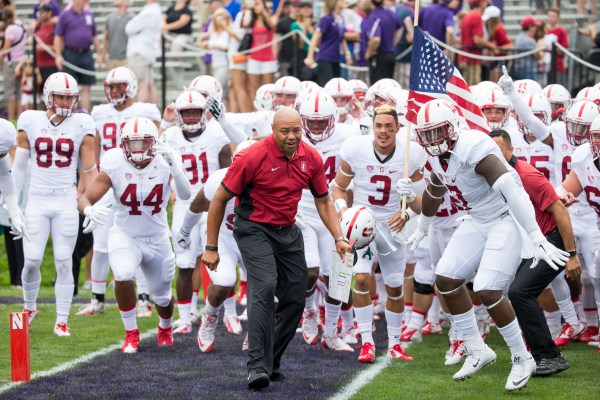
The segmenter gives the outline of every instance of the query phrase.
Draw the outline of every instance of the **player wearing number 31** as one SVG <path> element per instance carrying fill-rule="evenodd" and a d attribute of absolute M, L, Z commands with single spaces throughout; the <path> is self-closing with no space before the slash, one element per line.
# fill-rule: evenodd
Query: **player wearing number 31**
<path fill-rule="evenodd" d="M 78 225 L 76 176 L 79 160 L 81 160 L 82 191 L 97 173 L 94 154 L 94 122 L 88 114 L 74 114 L 78 102 L 79 92 L 75 79 L 67 73 L 54 73 L 45 83 L 43 92 L 46 111 L 24 111 L 17 121 L 18 136 L 13 171 L 17 194 L 22 190 L 29 160 L 31 165 L 31 173 L 25 217 L 28 235 L 24 237 L 24 265 L 22 274 L 24 309 L 29 312 L 29 324 L 37 314 L 36 301 L 41 281 L 40 268 L 48 236 L 52 232 L 56 277 L 55 292 L 57 317 L 53 332 L 59 336 L 70 336 L 67 324 L 74 288 L 72 269 L 72 256 L 77 237 Z"/>
<path fill-rule="evenodd" d="M 154 123 L 148 119 L 139 117 L 127 122 L 121 132 L 122 147 L 108 150 L 101 159 L 101 170 L 95 181 L 89 186 L 79 201 L 79 211 L 87 217 L 84 223 L 90 230 L 105 223 L 109 205 L 96 204 L 112 187 L 114 196 L 115 217 L 108 241 L 109 260 L 115 280 L 115 294 L 126 332 L 126 336 L 122 351 L 126 353 L 136 353 L 139 342 L 139 332 L 136 321 L 136 300 L 134 282 L 136 270 L 140 265 L 147 279 L 149 289 L 159 315 L 158 346 L 173 345 L 172 330 L 173 301 L 171 285 L 175 272 L 175 259 L 169 238 L 166 209 L 171 191 L 171 178 L 179 199 L 186 200 L 191 196 L 191 188 L 182 168 L 181 158 L 168 144 L 158 141 L 158 130 Z"/>

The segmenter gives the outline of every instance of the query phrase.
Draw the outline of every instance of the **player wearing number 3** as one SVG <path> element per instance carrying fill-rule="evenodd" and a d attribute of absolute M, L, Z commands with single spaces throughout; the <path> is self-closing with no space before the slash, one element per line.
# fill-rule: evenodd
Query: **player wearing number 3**
<path fill-rule="evenodd" d="M 136 300 L 133 280 L 139 265 L 143 270 L 159 316 L 158 346 L 173 345 L 172 330 L 173 301 L 171 285 L 175 272 L 175 259 L 169 238 L 166 209 L 171 192 L 170 179 L 180 199 L 187 200 L 191 194 L 191 188 L 182 168 L 181 157 L 165 143 L 158 141 L 158 130 L 153 122 L 145 118 L 135 118 L 125 124 L 121 132 L 122 147 L 106 151 L 101 160 L 101 169 L 99 175 L 79 200 L 79 209 L 91 229 L 106 222 L 108 206 L 96 204 L 112 187 L 114 195 L 115 218 L 108 240 L 109 261 L 115 278 L 115 294 L 126 332 L 126 336 L 122 351 L 126 353 L 136 353 L 139 342 L 139 332 L 136 321 Z M 155 157 L 159 152 L 162 157 Z"/>
<path fill-rule="evenodd" d="M 43 93 L 47 111 L 26 111 L 19 117 L 17 125 L 17 147 L 13 169 L 17 194 L 22 190 L 26 171 L 31 159 L 31 173 L 25 217 L 28 235 L 24 237 L 24 265 L 22 275 L 24 307 L 29 313 L 30 324 L 37 313 L 36 301 L 41 281 L 40 268 L 48 236 L 52 232 L 55 265 L 57 273 L 55 288 L 57 318 L 53 333 L 59 336 L 70 336 L 67 324 L 74 288 L 72 269 L 72 254 L 76 243 L 78 227 L 76 175 L 79 158 L 81 158 L 83 185 L 87 186 L 97 173 L 94 158 L 93 144 L 95 131 L 93 121 L 88 114 L 74 114 L 78 102 L 79 92 L 77 84 L 73 77 L 65 73 L 54 73 L 45 83 Z"/>

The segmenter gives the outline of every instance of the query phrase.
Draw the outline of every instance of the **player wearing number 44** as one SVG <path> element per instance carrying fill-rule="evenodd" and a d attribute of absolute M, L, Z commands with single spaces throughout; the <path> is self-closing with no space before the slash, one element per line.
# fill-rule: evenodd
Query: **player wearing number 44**
<path fill-rule="evenodd" d="M 173 301 L 171 287 L 175 272 L 175 258 L 168 235 L 166 207 L 170 196 L 172 183 L 180 199 L 187 200 L 191 195 L 191 186 L 183 171 L 181 157 L 167 144 L 158 140 L 158 129 L 152 121 L 140 117 L 127 122 L 121 132 L 122 147 L 109 150 L 102 156 L 100 173 L 79 200 L 79 211 L 87 217 L 83 224 L 92 231 L 95 226 L 106 223 L 106 216 L 111 205 L 96 204 L 112 187 L 114 196 L 115 217 L 108 241 L 109 260 L 115 280 L 115 294 L 127 335 L 121 351 L 128 353 L 136 353 L 139 342 L 139 333 L 136 320 L 136 300 L 133 280 L 139 265 L 143 270 L 159 316 L 158 346 L 173 346 L 172 327 Z"/>
<path fill-rule="evenodd" d="M 79 219 L 77 211 L 77 167 L 81 159 L 81 193 L 97 174 L 94 158 L 94 126 L 92 118 L 86 114 L 74 114 L 80 94 L 75 79 L 67 73 L 55 73 L 50 76 L 44 86 L 43 95 L 47 111 L 25 111 L 19 118 L 17 124 L 18 135 L 13 172 L 17 194 L 22 190 L 26 171 L 30 159 L 31 171 L 25 217 L 28 235 L 23 238 L 24 256 L 24 265 L 22 274 L 24 310 L 29 312 L 29 324 L 37 315 L 36 301 L 41 281 L 40 268 L 49 234 L 52 232 L 56 277 L 55 291 L 57 319 L 54 328 L 54 333 L 59 336 L 70 336 L 67 324 L 74 288 L 72 269 L 72 254 L 76 243 Z"/>

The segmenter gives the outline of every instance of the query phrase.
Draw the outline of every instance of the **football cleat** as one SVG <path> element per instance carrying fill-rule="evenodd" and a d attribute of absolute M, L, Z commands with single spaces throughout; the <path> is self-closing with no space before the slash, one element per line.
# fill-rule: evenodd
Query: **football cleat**
<path fill-rule="evenodd" d="M 347 329 L 342 331 L 341 336 L 342 340 L 346 343 L 350 345 L 359 343 L 358 342 L 358 336 L 359 334 L 357 328 L 353 326 Z"/>
<path fill-rule="evenodd" d="M 249 344 L 248 343 L 248 333 L 247 333 L 243 341 L 242 346 L 242 350 L 243 352 L 248 351 Z"/>
<path fill-rule="evenodd" d="M 202 317 L 200 327 L 198 331 L 197 338 L 198 345 L 200 350 L 207 353 L 212 351 L 214 347 L 215 337 L 215 330 L 217 326 L 218 316 L 205 313 Z"/>
<path fill-rule="evenodd" d="M 361 363 L 373 363 L 375 359 L 375 348 L 373 344 L 369 342 L 362 344 L 361 351 L 358 357 L 358 361 Z"/>
<path fill-rule="evenodd" d="M 157 342 L 158 346 L 172 346 L 174 345 L 173 336 L 173 330 L 172 326 L 169 327 L 165 329 L 159 326 L 158 329 Z"/>
<path fill-rule="evenodd" d="M 572 326 L 568 323 L 565 323 L 559 336 L 555 340 L 555 344 L 560 347 L 566 345 L 572 341 L 576 341 L 577 337 L 583 334 L 585 330 L 585 325 L 580 322 L 577 326 Z"/>
<path fill-rule="evenodd" d="M 76 314 L 77 315 L 83 315 L 104 314 L 105 312 L 105 304 L 104 302 L 100 302 L 96 299 L 92 299 L 90 303 L 81 306 Z"/>
<path fill-rule="evenodd" d="M 240 305 L 245 306 L 247 305 L 247 282 L 241 281 L 240 282 L 237 294 L 237 301 Z"/>
<path fill-rule="evenodd" d="M 460 370 L 454 374 L 453 379 L 457 381 L 467 379 L 471 377 L 480 370 L 487 365 L 495 362 L 497 357 L 494 351 L 486 345 L 482 350 L 470 351 L 467 346 L 466 352 L 467 357 Z M 534 364 L 534 370 L 535 368 L 535 361 Z"/>
<path fill-rule="evenodd" d="M 136 316 L 136 317 L 140 318 L 144 318 L 151 317 L 152 313 L 152 307 L 149 301 L 140 299 L 137 301 Z"/>
<path fill-rule="evenodd" d="M 60 322 L 62 323 L 57 323 L 54 327 L 54 334 L 60 337 L 67 337 L 71 336 L 68 327 L 66 323 Z"/>
<path fill-rule="evenodd" d="M 409 342 L 418 343 L 422 342 L 422 337 L 421 333 L 417 328 L 413 328 L 413 326 L 409 326 L 402 334 L 400 338 L 401 342 Z"/>
<path fill-rule="evenodd" d="M 122 352 L 128 354 L 137 353 L 138 348 L 140 340 L 139 332 L 138 328 L 134 330 L 126 331 L 126 336 L 122 348 L 121 347 Z"/>
<path fill-rule="evenodd" d="M 173 328 L 173 334 L 188 334 L 192 333 L 192 324 L 181 323 L 177 325 L 174 324 L 174 326 L 176 326 L 174 330 Z"/>
<path fill-rule="evenodd" d="M 537 365 L 532 356 L 529 353 L 527 357 L 515 356 L 512 357 L 512 367 L 506 383 L 505 388 L 508 391 L 512 391 L 520 389 L 526 386 L 530 377 L 536 369 Z"/>
<path fill-rule="evenodd" d="M 443 332 L 442 328 L 440 323 L 438 323 L 427 321 L 423 327 L 421 333 L 423 335 L 442 334 Z"/>
<path fill-rule="evenodd" d="M 242 328 L 239 317 L 229 317 L 225 316 L 223 320 L 223 323 L 227 329 L 228 332 L 232 334 L 238 335 L 242 333 Z"/>
<path fill-rule="evenodd" d="M 344 352 L 354 352 L 354 349 L 342 340 L 339 336 L 335 335 L 332 337 L 327 337 L 323 335 L 321 340 L 321 344 L 322 348 L 328 350 Z"/>
<path fill-rule="evenodd" d="M 588 343 L 594 341 L 598 341 L 598 336 L 599 330 L 598 326 L 588 326 L 582 335 L 579 336 L 576 340 L 580 342 Z"/>
<path fill-rule="evenodd" d="M 394 346 L 388 349 L 388 356 L 394 359 L 408 361 L 414 361 L 413 357 L 409 356 L 406 352 L 405 348 L 401 345 L 399 344 L 395 344 Z"/>
<path fill-rule="evenodd" d="M 34 311 L 25 309 L 24 307 L 23 311 L 24 313 L 28 313 L 28 324 L 30 327 L 32 323 L 39 313 L 39 311 L 37 306 L 36 304 L 36 308 Z"/>
<path fill-rule="evenodd" d="M 380 302 L 377 302 L 374 306 L 374 315 L 380 315 L 385 313 L 385 304 Z"/>
<path fill-rule="evenodd" d="M 459 363 L 462 359 L 465 354 L 466 349 L 463 340 L 454 340 L 450 342 L 450 347 L 447 353 L 446 352 L 445 365 L 448 366 L 455 365 Z"/>
<path fill-rule="evenodd" d="M 312 310 L 304 312 L 302 324 L 302 331 L 303 337 L 306 343 L 310 345 L 315 345 L 318 341 L 318 316 L 316 311 Z"/>

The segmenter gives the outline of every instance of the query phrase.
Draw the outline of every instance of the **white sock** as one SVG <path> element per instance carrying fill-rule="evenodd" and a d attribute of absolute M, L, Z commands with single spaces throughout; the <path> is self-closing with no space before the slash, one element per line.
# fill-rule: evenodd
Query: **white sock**
<path fill-rule="evenodd" d="M 224 310 L 224 316 L 227 317 L 233 317 L 233 318 L 237 317 L 236 303 L 236 299 L 234 294 L 225 300 L 223 304 Z"/>
<path fill-rule="evenodd" d="M 526 358 L 530 356 L 523 338 L 521 329 L 520 328 L 516 317 L 512 322 L 507 325 L 503 327 L 498 327 L 499 331 L 503 337 L 513 356 L 522 356 Z"/>
<path fill-rule="evenodd" d="M 315 289 L 311 295 L 306 297 L 304 311 L 306 312 L 310 311 L 314 311 L 316 310 L 315 303 L 315 299 L 317 295 L 317 290 Z"/>
<path fill-rule="evenodd" d="M 387 292 L 385 288 L 385 285 L 382 273 L 378 272 L 380 273 L 375 273 L 376 292 L 379 298 L 379 300 L 380 304 L 384 304 L 385 306 L 387 299 Z"/>
<path fill-rule="evenodd" d="M 159 316 L 159 327 L 163 329 L 167 329 L 171 327 L 172 325 L 172 317 L 170 318 L 165 319 Z"/>
<path fill-rule="evenodd" d="M 589 308 L 584 308 L 584 313 L 587 325 L 588 326 L 598 326 L 598 310 L 597 308 L 593 308 L 587 309 Z"/>
<path fill-rule="evenodd" d="M 36 311 L 36 302 L 41 282 L 41 279 L 35 281 L 29 282 L 22 278 L 22 282 L 24 303 L 24 308 L 31 311 Z"/>
<path fill-rule="evenodd" d="M 177 301 L 177 306 L 179 314 L 179 318 L 186 324 L 190 324 L 191 314 L 191 301 Z"/>
<path fill-rule="evenodd" d="M 403 326 L 408 326 L 412 317 L 413 305 L 413 303 L 406 303 L 405 301 L 404 306 L 404 314 L 405 318 L 402 323 Z"/>
<path fill-rule="evenodd" d="M 209 301 L 209 299 L 207 296 L 206 301 L 206 309 L 205 307 L 206 313 L 214 315 L 218 315 L 222 305 L 216 306 L 216 307 L 212 305 Z"/>
<path fill-rule="evenodd" d="M 56 281 L 55 287 L 56 309 L 57 316 L 56 323 L 67 323 L 73 296 L 74 290 L 74 284 L 60 284 Z"/>
<path fill-rule="evenodd" d="M 544 311 L 544 313 L 547 323 L 549 327 L 556 326 L 561 326 L 561 312 L 559 311 L 550 312 Z"/>
<path fill-rule="evenodd" d="M 340 314 L 342 321 L 342 329 L 345 330 L 354 327 L 354 315 L 353 306 L 351 305 L 346 309 L 342 308 Z"/>
<path fill-rule="evenodd" d="M 410 328 L 415 329 L 416 329 L 420 332 L 422 327 L 424 323 L 425 316 L 426 315 L 421 312 L 413 309 L 409 324 Z"/>
<path fill-rule="evenodd" d="M 393 348 L 396 344 L 400 344 L 400 337 L 404 312 L 397 313 L 391 311 L 386 308 L 385 310 L 385 314 L 387 326 L 388 338 L 388 348 Z"/>
<path fill-rule="evenodd" d="M 124 310 L 120 308 L 119 309 L 121 317 L 124 327 L 126 331 L 136 330 L 138 329 L 137 325 L 136 314 L 136 308 L 135 306 L 128 310 Z"/>
<path fill-rule="evenodd" d="M 486 311 L 485 307 L 483 303 L 478 303 L 480 304 L 473 304 L 473 306 L 474 314 L 477 315 L 484 314 Z"/>
<path fill-rule="evenodd" d="M 462 338 L 469 347 L 473 350 L 481 350 L 485 348 L 485 344 L 479 332 L 475 318 L 474 308 L 471 308 L 470 310 L 462 314 L 453 314 L 453 318 L 456 329 L 460 331 Z"/>
<path fill-rule="evenodd" d="M 197 314 L 198 312 L 198 295 L 199 291 L 195 290 L 193 292 L 191 301 L 190 306 L 190 312 L 194 314 Z"/>
<path fill-rule="evenodd" d="M 149 290 L 147 285 L 147 281 L 145 275 L 140 267 L 139 266 L 136 270 L 136 274 L 135 279 L 138 296 L 140 294 L 149 294 Z"/>
<path fill-rule="evenodd" d="M 109 272 L 108 253 L 98 251 L 94 251 L 93 254 L 91 266 L 92 289 L 92 293 L 99 294 L 106 294 L 106 282 Z"/>
<path fill-rule="evenodd" d="M 360 307 L 354 306 L 354 312 L 356 316 L 358 327 L 359 332 L 361 335 L 361 340 L 363 344 L 368 343 L 374 344 L 372 333 L 373 311 L 373 305 L 371 304 L 364 307 Z"/>
<path fill-rule="evenodd" d="M 441 308 L 438 296 L 434 293 L 431 306 L 427 314 L 427 321 L 428 321 L 432 323 L 439 324 L 440 318 L 440 312 Z"/>
<path fill-rule="evenodd" d="M 331 337 L 335 334 L 337 328 L 337 324 L 341 308 L 341 304 L 331 304 L 326 301 L 325 306 L 326 313 L 325 314 L 325 319 L 324 336 Z"/>
<path fill-rule="evenodd" d="M 566 322 L 573 326 L 578 326 L 580 322 L 576 312 L 573 304 L 570 298 L 565 299 L 567 300 L 556 301 L 559 307 L 562 315 Z"/>

